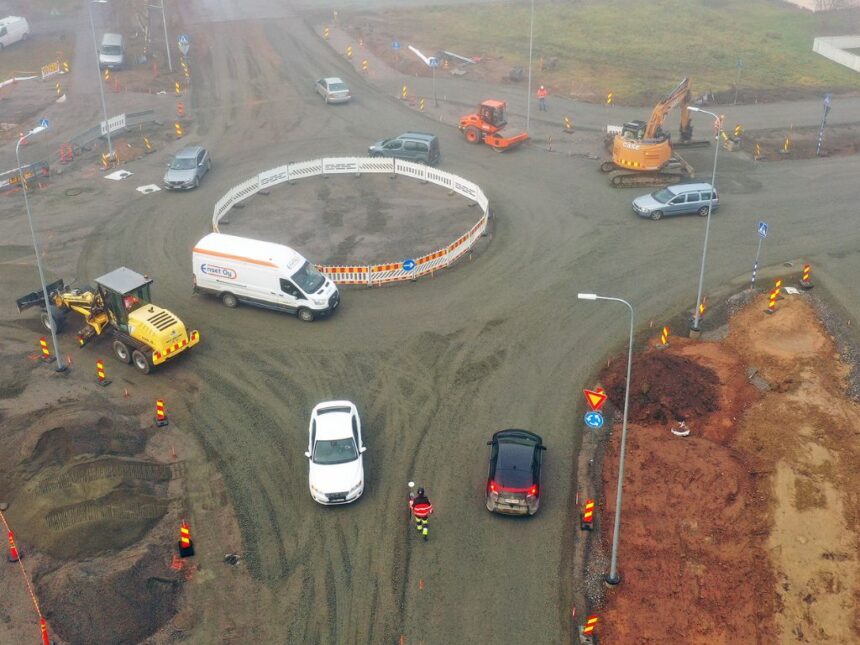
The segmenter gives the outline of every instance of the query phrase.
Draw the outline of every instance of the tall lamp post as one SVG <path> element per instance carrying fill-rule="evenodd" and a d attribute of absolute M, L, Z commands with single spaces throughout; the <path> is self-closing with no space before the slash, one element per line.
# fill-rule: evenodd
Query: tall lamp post
<path fill-rule="evenodd" d="M 99 51 L 96 36 L 92 8 L 92 4 L 107 4 L 109 0 L 90 0 L 88 5 L 90 22 L 93 41 L 96 59 L 97 76 L 105 126 L 109 157 L 112 159 L 114 155 L 111 138 L 105 99 L 104 90 L 102 82 L 101 69 L 99 61 Z"/>
<path fill-rule="evenodd" d="M 62 360 L 56 333 L 56 324 L 51 313 L 51 307 L 44 276 L 41 259 L 29 205 L 28 192 L 26 185 L 19 152 L 21 143 L 30 136 L 38 134 L 47 129 L 41 125 L 34 128 L 19 138 L 15 150 L 18 173 L 18 179 L 23 192 L 27 218 L 31 232 L 34 250 L 48 318 L 57 363 L 56 372 L 63 372 L 67 369 Z"/>
<path fill-rule="evenodd" d="M 166 24 L 166 14 L 164 6 L 164 0 L 161 0 L 160 5 L 145 5 L 149 8 L 158 10 L 162 13 L 162 17 L 164 33 L 166 51 L 169 70 L 172 74 L 173 71 L 171 54 L 170 53 L 170 45 L 167 27 Z M 337 21 L 337 13 L 335 10 L 334 15 L 334 20 Z"/>
<path fill-rule="evenodd" d="M 533 35 L 534 13 L 534 0 L 531 0 L 530 25 L 529 50 L 528 75 L 527 100 L 526 132 L 528 131 L 530 122 L 531 88 L 532 70 Z"/>
<path fill-rule="evenodd" d="M 706 224 L 704 243 L 696 303 L 693 320 L 690 327 L 691 331 L 697 333 L 701 331 L 699 325 L 701 313 L 701 304 L 705 266 L 706 256 L 708 244 L 709 231 L 714 195 L 716 191 L 715 184 L 715 180 L 717 164 L 717 160 L 720 144 L 720 134 L 722 127 L 722 121 L 721 117 L 709 111 L 693 106 L 688 106 L 688 110 L 695 112 L 701 112 L 714 117 L 716 126 L 714 163 L 713 163 L 711 187 Z"/>
<path fill-rule="evenodd" d="M 630 311 L 630 322 L 627 369 L 624 400 L 622 434 L 620 452 L 618 479 L 611 558 L 610 573 L 604 578 L 609 585 L 618 585 L 621 580 L 617 570 L 617 559 L 619 539 L 625 457 L 628 417 L 629 396 L 631 376 L 634 322 L 634 311 L 632 305 L 624 299 L 600 296 L 593 293 L 578 293 L 578 299 L 585 300 L 605 300 L 623 303 Z"/>

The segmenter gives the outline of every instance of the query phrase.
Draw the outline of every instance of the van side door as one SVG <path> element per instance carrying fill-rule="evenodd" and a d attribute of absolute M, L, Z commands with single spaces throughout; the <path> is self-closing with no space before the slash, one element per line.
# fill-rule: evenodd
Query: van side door
<path fill-rule="evenodd" d="M 295 312 L 299 306 L 299 301 L 303 296 L 297 287 L 289 280 L 282 278 L 279 281 L 280 290 L 277 295 L 278 304 L 284 309 L 291 312 Z"/>

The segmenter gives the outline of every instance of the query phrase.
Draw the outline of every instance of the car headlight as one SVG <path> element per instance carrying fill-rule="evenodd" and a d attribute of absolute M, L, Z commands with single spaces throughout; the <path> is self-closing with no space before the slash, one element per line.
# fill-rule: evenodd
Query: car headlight
<path fill-rule="evenodd" d="M 353 494 L 359 490 L 363 485 L 363 481 L 360 480 L 357 484 L 350 489 L 348 493 L 348 496 Z"/>
<path fill-rule="evenodd" d="M 312 484 L 310 484 L 311 491 L 319 495 L 323 495 L 324 494 L 321 490 L 317 488 Z"/>
<path fill-rule="evenodd" d="M 316 298 L 312 299 L 312 301 L 315 305 L 320 306 L 325 306 L 326 304 L 326 300 L 324 299 L 315 299 Z"/>

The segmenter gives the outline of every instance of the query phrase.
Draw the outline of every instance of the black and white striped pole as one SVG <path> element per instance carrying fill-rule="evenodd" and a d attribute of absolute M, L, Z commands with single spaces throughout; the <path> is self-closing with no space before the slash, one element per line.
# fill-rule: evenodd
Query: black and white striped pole
<path fill-rule="evenodd" d="M 768 231 L 768 224 L 764 221 L 759 221 L 757 226 L 758 234 L 758 242 L 757 251 L 752 272 L 752 277 L 750 289 L 754 289 L 757 270 L 759 262 L 759 258 L 763 240 L 766 238 Z"/>
<path fill-rule="evenodd" d="M 823 140 L 823 135 L 827 117 L 831 108 L 832 98 L 832 94 L 826 93 L 824 99 L 824 109 L 823 116 L 819 132 L 817 147 L 816 156 L 820 156 L 821 148 Z"/>

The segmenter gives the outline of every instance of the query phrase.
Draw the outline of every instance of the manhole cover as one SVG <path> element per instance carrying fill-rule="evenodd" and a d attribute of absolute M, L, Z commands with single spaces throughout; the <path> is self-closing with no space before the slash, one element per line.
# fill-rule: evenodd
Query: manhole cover
<path fill-rule="evenodd" d="M 81 188 L 74 187 L 72 188 L 67 188 L 64 192 L 66 196 L 76 196 L 80 194 L 81 194 L 82 190 Z"/>

